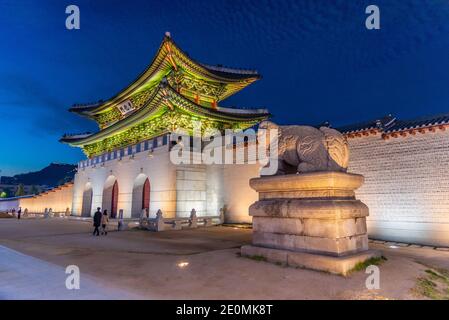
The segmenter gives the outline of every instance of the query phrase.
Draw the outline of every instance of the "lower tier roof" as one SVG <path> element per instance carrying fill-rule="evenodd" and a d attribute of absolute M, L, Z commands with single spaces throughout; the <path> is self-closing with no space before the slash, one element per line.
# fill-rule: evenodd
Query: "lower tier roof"
<path fill-rule="evenodd" d="M 67 143 L 73 146 L 84 147 L 91 144 L 100 143 L 109 138 L 125 133 L 135 127 L 152 121 L 151 128 L 156 127 L 159 129 L 154 132 L 150 132 L 143 127 L 141 129 L 148 132 L 141 133 L 145 138 L 149 138 L 151 134 L 155 135 L 163 129 L 165 131 L 171 131 L 175 129 L 188 129 L 191 125 L 189 120 L 199 120 L 208 123 L 214 122 L 216 126 L 224 128 L 237 128 L 244 129 L 252 126 L 263 120 L 271 116 L 267 109 L 236 109 L 219 107 L 215 109 L 202 106 L 195 103 L 180 94 L 167 83 L 160 83 L 146 104 L 129 116 L 97 132 L 89 134 L 65 135 L 59 141 Z M 108 148 L 113 147 L 109 143 Z"/>

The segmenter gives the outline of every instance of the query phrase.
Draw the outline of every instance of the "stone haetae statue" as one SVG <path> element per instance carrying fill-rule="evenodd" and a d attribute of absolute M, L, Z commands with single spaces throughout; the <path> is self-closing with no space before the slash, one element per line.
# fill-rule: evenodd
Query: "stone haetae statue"
<path fill-rule="evenodd" d="M 269 261 L 296 267 L 302 267 L 346 275 L 358 264 L 374 257 L 379 257 L 381 252 L 369 250 L 366 219 L 369 214 L 369 208 L 356 198 L 355 192 L 364 182 L 363 176 L 347 172 L 349 157 L 348 143 L 343 135 L 336 130 L 325 127 L 318 128 L 307 126 L 279 126 L 271 122 L 261 122 L 261 129 L 278 129 L 278 156 L 270 149 L 270 161 L 278 161 L 278 165 L 276 174 L 250 179 L 250 186 L 259 194 L 259 200 L 252 204 L 249 209 L 253 224 L 252 244 L 241 247 L 242 256 L 261 256 Z M 272 132 L 260 130 L 260 134 L 269 134 L 272 143 Z M 271 144 L 269 148 L 275 148 L 275 144 Z M 273 162 L 269 166 L 276 169 Z M 265 140 L 259 139 L 260 144 Z"/>
<path fill-rule="evenodd" d="M 263 121 L 258 128 L 262 129 L 278 129 L 278 170 L 275 175 L 315 172 L 322 171 L 331 171 L 346 172 L 348 166 L 349 156 L 349 150 L 346 138 L 337 130 L 326 127 L 317 128 L 309 126 L 301 126 L 297 125 L 281 126 L 269 121 Z"/>

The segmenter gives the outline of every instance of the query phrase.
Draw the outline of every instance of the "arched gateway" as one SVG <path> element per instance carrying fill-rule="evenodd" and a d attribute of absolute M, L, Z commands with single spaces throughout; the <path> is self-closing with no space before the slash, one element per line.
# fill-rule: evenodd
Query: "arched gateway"
<path fill-rule="evenodd" d="M 143 174 L 139 174 L 137 178 L 135 179 L 133 189 L 132 199 L 132 203 L 131 218 L 139 218 L 143 209 L 147 209 L 149 213 L 150 203 L 150 184 L 149 180 L 147 176 Z"/>
<path fill-rule="evenodd" d="M 90 217 L 92 213 L 92 202 L 93 192 L 91 183 L 87 183 L 84 189 L 83 194 L 82 203 L 82 207 L 81 216 L 86 217 Z"/>
<path fill-rule="evenodd" d="M 119 188 L 117 180 L 114 176 L 109 176 L 106 181 L 104 187 L 103 191 L 102 210 L 107 210 L 111 218 L 116 218 L 117 216 L 118 206 Z"/>

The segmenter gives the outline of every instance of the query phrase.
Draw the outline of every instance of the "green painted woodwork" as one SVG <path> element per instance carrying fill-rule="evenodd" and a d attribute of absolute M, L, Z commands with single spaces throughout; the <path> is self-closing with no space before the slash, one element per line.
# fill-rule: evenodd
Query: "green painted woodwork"
<path fill-rule="evenodd" d="M 192 134 L 193 120 L 201 120 L 202 130 L 215 129 L 222 130 L 226 128 L 243 129 L 250 127 L 267 118 L 270 114 L 261 112 L 245 113 L 226 111 L 221 111 L 217 104 L 221 100 L 240 90 L 249 84 L 259 79 L 259 75 L 252 73 L 247 74 L 236 72 L 217 71 L 198 63 L 187 56 L 182 50 L 178 48 L 170 37 L 165 37 L 157 53 L 149 67 L 131 84 L 116 96 L 105 102 L 92 107 L 80 108 L 71 110 L 97 121 L 101 131 L 85 137 L 72 139 L 65 137 L 61 140 L 73 146 L 81 147 L 85 153 L 89 157 L 137 143 L 176 129 L 181 128 Z M 131 101 L 134 108 L 130 113 L 122 114 L 117 107 L 127 101 Z"/>

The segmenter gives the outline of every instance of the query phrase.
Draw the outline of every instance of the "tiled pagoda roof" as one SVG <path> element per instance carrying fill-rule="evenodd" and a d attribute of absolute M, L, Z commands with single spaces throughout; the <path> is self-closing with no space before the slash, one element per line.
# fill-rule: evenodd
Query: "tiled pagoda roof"
<path fill-rule="evenodd" d="M 446 130 L 446 128 L 449 124 L 449 113 L 442 114 L 419 117 L 414 119 L 406 120 L 401 120 L 396 118 L 391 115 L 388 115 L 381 118 L 356 124 L 343 126 L 336 128 L 338 130 L 349 137 L 357 136 L 361 136 L 361 134 L 367 135 L 370 133 L 382 133 L 382 138 L 387 139 L 391 136 L 395 137 L 399 136 L 405 136 L 408 134 L 415 134 L 416 131 L 423 133 L 427 131 L 435 132 L 435 126 L 442 130 Z"/>
<path fill-rule="evenodd" d="M 60 141 L 74 146 L 81 147 L 89 157 L 111 150 L 151 138 L 166 132 L 170 132 L 178 128 L 193 132 L 192 126 L 197 120 L 201 120 L 201 130 L 246 129 L 271 116 L 266 109 L 241 109 L 221 107 L 217 103 L 262 77 L 256 71 L 235 69 L 221 66 L 212 66 L 199 63 L 192 59 L 175 44 L 170 35 L 166 34 L 152 62 L 144 72 L 132 83 L 111 99 L 83 105 L 75 105 L 69 110 L 96 121 L 100 127 L 100 131 L 91 134 L 73 135 L 64 135 Z"/>
<path fill-rule="evenodd" d="M 166 34 L 158 50 L 151 63 L 144 72 L 142 72 L 136 80 L 116 95 L 108 100 L 95 103 L 73 105 L 69 111 L 90 117 L 97 113 L 109 108 L 126 100 L 136 91 L 152 82 L 159 81 L 164 77 L 175 70 L 181 69 L 190 74 L 194 74 L 206 81 L 220 84 L 223 88 L 218 97 L 218 102 L 239 91 L 253 82 L 261 78 L 260 74 L 254 70 L 248 70 L 238 69 L 220 66 L 213 66 L 197 62 L 175 44 L 169 33 Z"/>
<path fill-rule="evenodd" d="M 242 109 L 220 108 L 214 109 L 205 107 L 194 103 L 180 94 L 168 84 L 164 83 L 160 83 L 157 89 L 153 92 L 153 96 L 146 105 L 128 117 L 124 118 L 110 126 L 102 130 L 92 134 L 68 135 L 63 136 L 60 141 L 76 146 L 93 143 L 108 137 L 126 128 L 159 116 L 169 111 L 176 111 L 180 113 L 188 113 L 193 114 L 200 119 L 221 121 L 225 122 L 228 121 L 245 124 L 246 122 L 250 126 L 256 122 L 261 121 L 271 116 L 267 109 Z"/>

